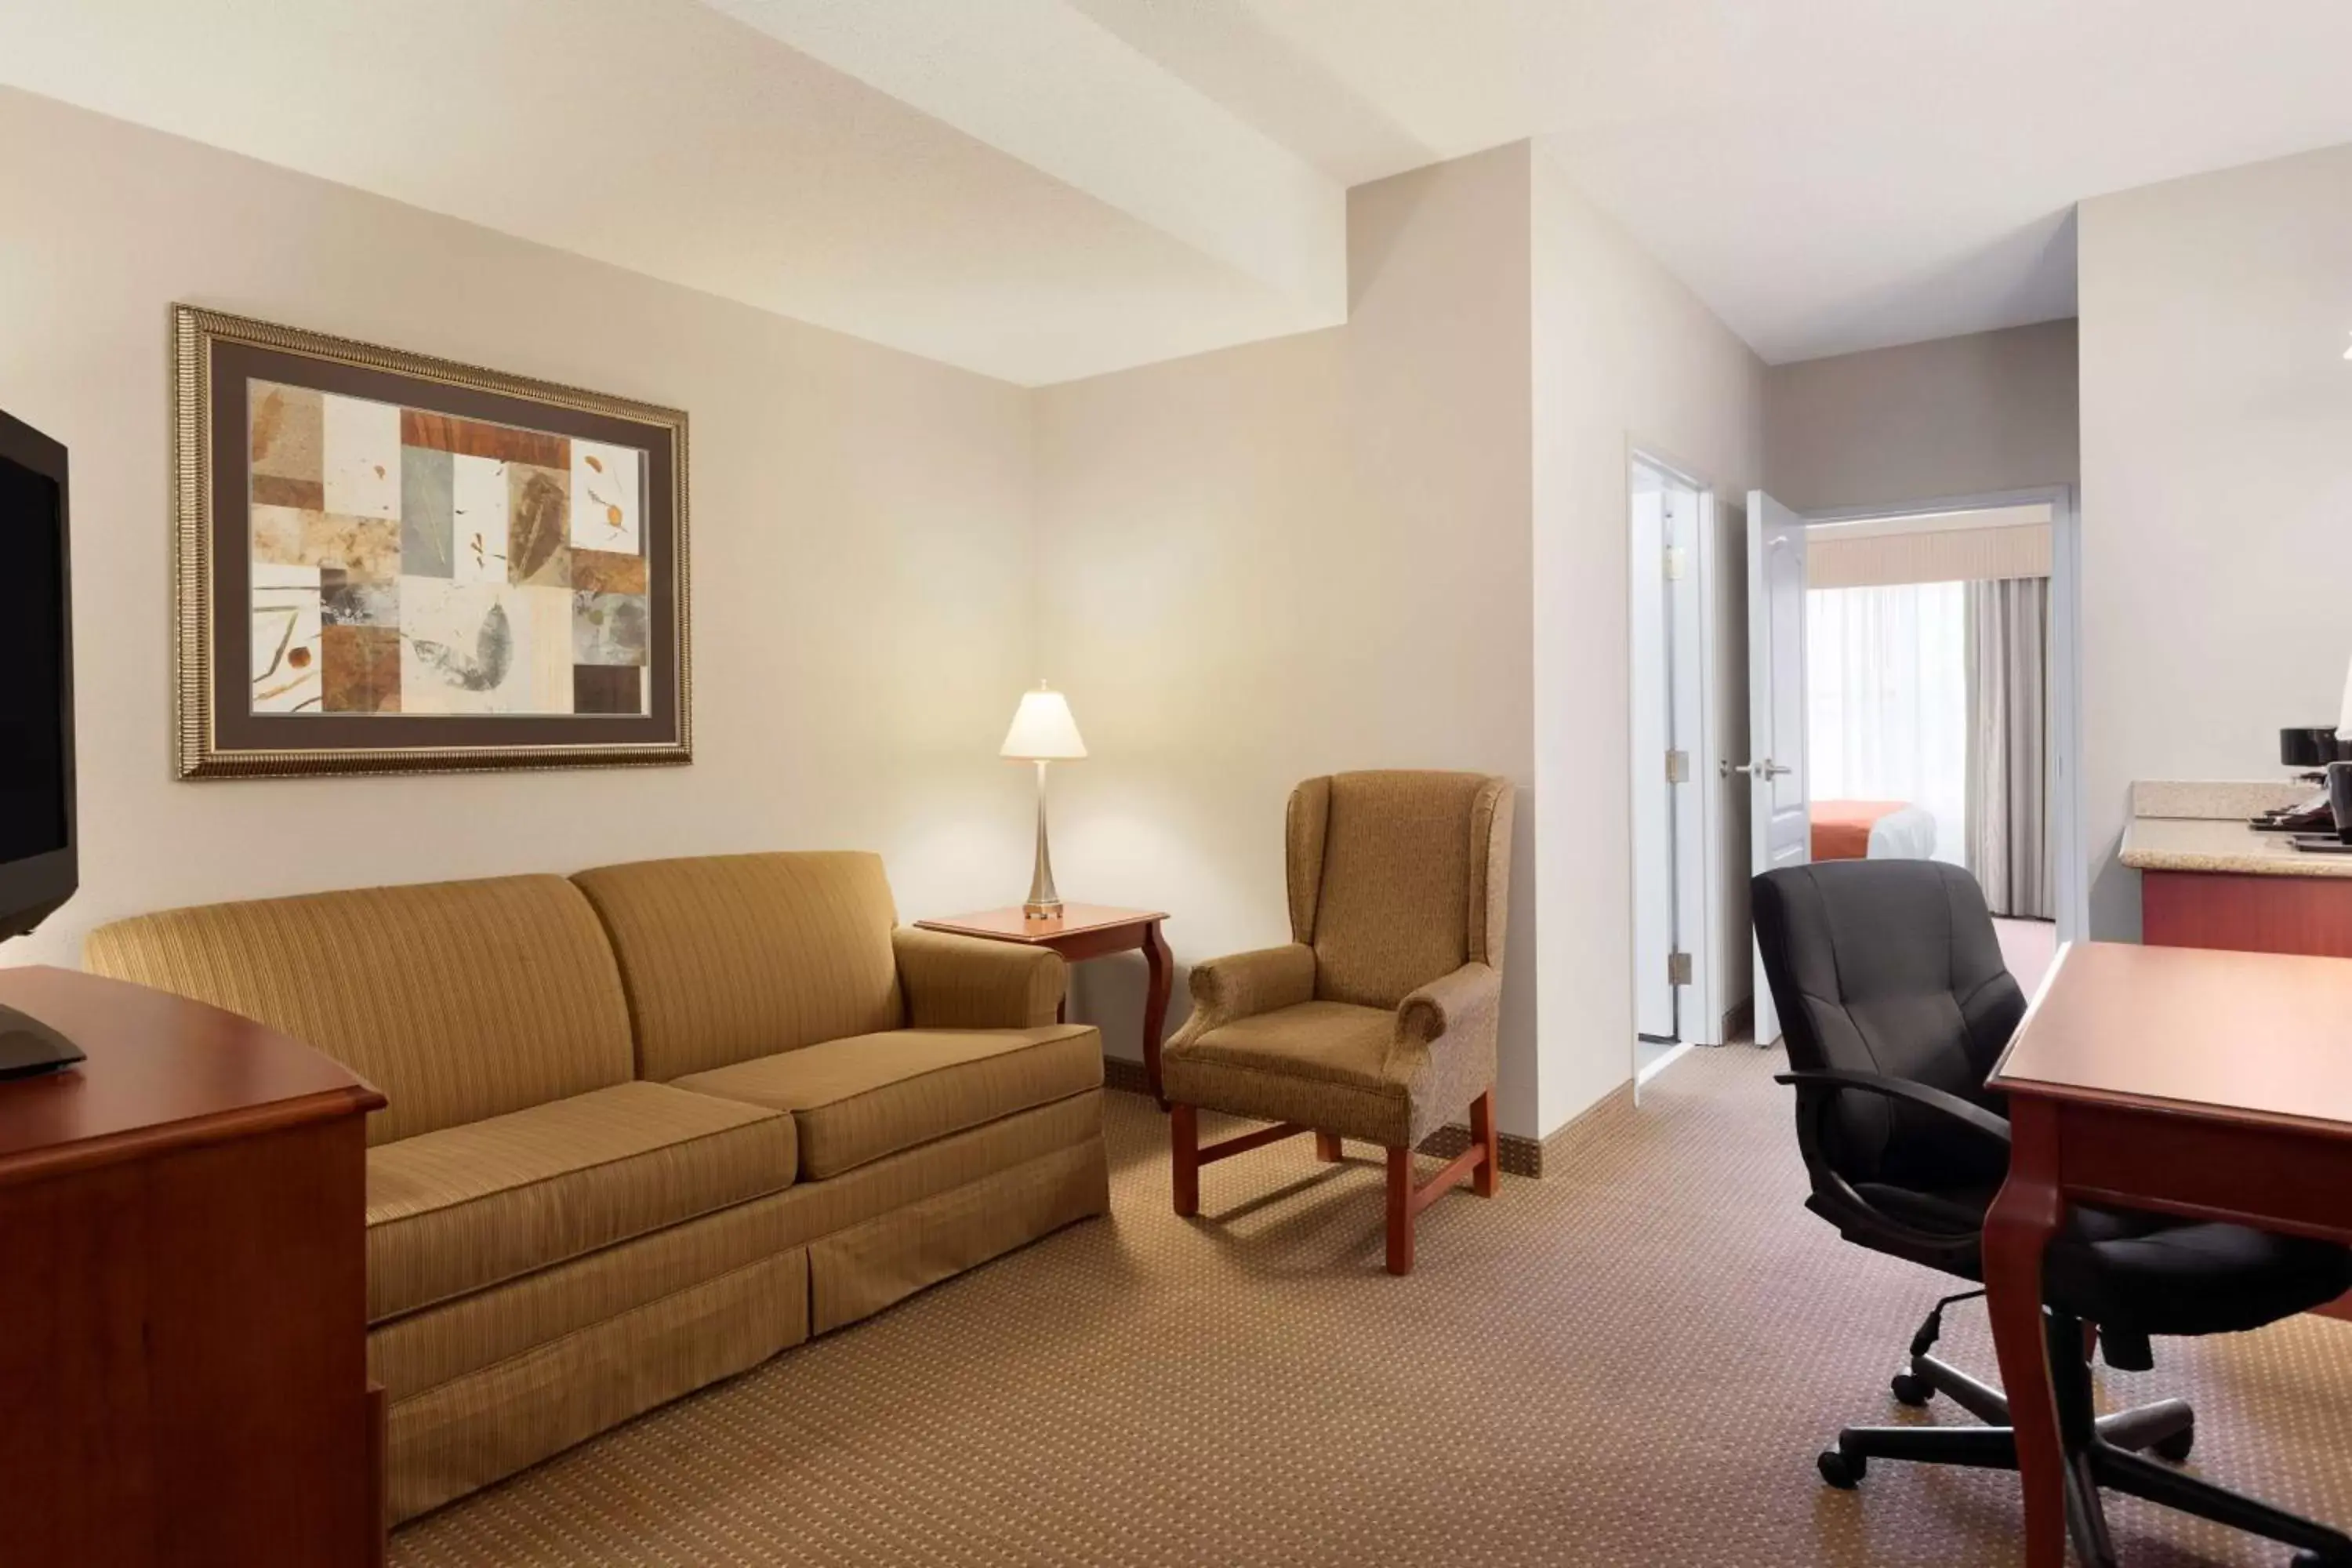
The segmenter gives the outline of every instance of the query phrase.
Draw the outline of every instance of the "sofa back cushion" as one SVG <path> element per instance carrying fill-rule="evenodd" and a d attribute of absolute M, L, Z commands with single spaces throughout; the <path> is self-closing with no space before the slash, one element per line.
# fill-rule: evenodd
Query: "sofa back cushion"
<path fill-rule="evenodd" d="M 899 1027 L 905 1020 L 892 941 L 896 912 L 879 857 L 856 852 L 792 852 L 659 860 L 594 868 L 574 878 L 602 916 L 625 984 L 641 1077 L 664 1081 L 814 1043 Z"/>
<path fill-rule="evenodd" d="M 259 1021 L 312 1045 L 372 1081 L 391 1101 L 369 1121 L 369 1142 L 381 1144 L 629 1081 L 632 1068 L 628 1015 L 618 973 L 594 912 L 579 890 L 559 876 L 523 877 L 373 889 L 178 910 L 125 920 L 93 931 L 84 951 L 88 969 L 198 999 Z"/>

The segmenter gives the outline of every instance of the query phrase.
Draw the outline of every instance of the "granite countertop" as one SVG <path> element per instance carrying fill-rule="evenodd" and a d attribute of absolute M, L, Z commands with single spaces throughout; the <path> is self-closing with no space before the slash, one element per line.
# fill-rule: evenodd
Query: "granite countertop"
<path fill-rule="evenodd" d="M 2352 878 L 2352 855 L 2312 854 L 2294 849 L 2286 835 L 2254 831 L 2241 819 L 2141 816 L 2128 824 L 2122 841 L 2121 864 L 2136 869 L 2245 874 L 2292 877 Z"/>
<path fill-rule="evenodd" d="M 2310 795 L 2311 784 L 2290 779 L 2268 781 L 2141 781 L 2133 787 L 2134 817 L 2122 838 L 2121 864 L 2136 869 L 2298 877 L 2352 878 L 2352 855 L 2315 854 L 2295 849 L 2284 834 L 2258 832 L 2247 826 L 2247 818 L 2260 812 L 2295 804 Z"/>

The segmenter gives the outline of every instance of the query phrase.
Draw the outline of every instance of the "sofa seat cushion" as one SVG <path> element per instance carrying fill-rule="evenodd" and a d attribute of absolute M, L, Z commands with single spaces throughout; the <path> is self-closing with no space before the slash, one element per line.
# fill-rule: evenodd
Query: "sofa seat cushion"
<path fill-rule="evenodd" d="M 791 1112 L 797 1124 L 802 1179 L 822 1181 L 895 1152 L 1101 1086 L 1102 1068 L 1099 1032 L 1090 1026 L 1057 1025 L 1036 1028 L 992 1030 L 906 1029 L 845 1037 L 675 1079 L 676 1088 Z"/>
<path fill-rule="evenodd" d="M 1385 1075 L 1398 1026 L 1394 1011 L 1331 1001 L 1310 1001 L 1234 1020 L 1167 1049 L 1162 1061 L 1164 1089 L 1171 1100 L 1264 1120 L 1291 1121 L 1394 1147 L 1410 1145 L 1411 1098 L 1409 1083 Z"/>
<path fill-rule="evenodd" d="M 796 1172 L 798 1140 L 790 1115 L 653 1083 L 630 1082 L 373 1148 L 367 1158 L 367 1245 L 370 1322 L 382 1322 L 791 1185 Z"/>

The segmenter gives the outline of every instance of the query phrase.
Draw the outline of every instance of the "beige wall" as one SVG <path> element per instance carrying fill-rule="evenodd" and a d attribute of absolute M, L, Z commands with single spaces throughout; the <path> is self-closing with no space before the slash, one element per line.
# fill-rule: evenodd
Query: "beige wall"
<path fill-rule="evenodd" d="M 2352 576 L 2352 364 L 2345 362 L 2352 261 L 2352 148 L 2336 148 L 2086 201 L 2079 211 L 2083 418 L 2083 707 L 2094 934 L 2128 938 L 2138 931 L 2138 878 L 2113 860 L 2133 779 L 2279 778 L 2276 731 L 2281 726 L 2332 723 L 2337 715 L 2352 632 L 2345 590 Z"/>
<path fill-rule="evenodd" d="M 1040 394 L 1041 625 L 1050 673 L 1068 686 L 1095 757 L 1060 775 L 1056 871 L 1097 897 L 1167 904 L 1179 962 L 1284 941 L 1281 804 L 1298 777 L 1353 766 L 1455 766 L 1504 772 L 1523 784 L 1498 1114 L 1508 1131 L 1545 1133 L 1630 1077 L 1633 1042 L 1628 769 L 1628 456 L 1638 446 L 1740 496 L 1761 470 L 1761 364 L 1682 288 L 1579 197 L 1545 155 L 1524 142 L 1356 189 L 1350 203 L 1351 320 L 1347 327 L 1048 389 Z M 1138 976 L 1084 974 L 1082 1006 L 1125 1017 Z M 1743 798 L 1725 878 L 1745 889 Z M 1724 653 L 1727 679 L 1744 679 L 1744 627 L 1731 626 Z M 1747 938 L 1726 916 L 1741 992 L 1746 985 Z"/>
<path fill-rule="evenodd" d="M 1718 492 L 1717 712 L 1710 716 L 1719 747 L 1745 753 L 1744 496 L 1762 471 L 1763 365 L 1742 342 L 1612 221 L 1590 205 L 1538 144 L 1532 170 L 1533 529 L 1538 1010 L 1542 1023 L 1539 1120 L 1555 1128 L 1631 1078 L 1633 1048 L 1629 457 L 1637 450 L 1670 463 Z M 1748 994 L 1747 801 L 1743 788 L 1724 787 L 1711 825 L 1720 903 L 1716 957 L 1726 1006 Z"/>
<path fill-rule="evenodd" d="M 0 205 L 23 216 L 0 259 L 0 403 L 73 449 L 85 872 L 82 895 L 8 959 L 70 960 L 89 924 L 171 903 L 763 846 L 881 847 L 908 915 L 1007 900 L 1026 880 L 1026 773 L 992 757 L 1014 696 L 1039 674 L 1067 689 L 1094 756 L 1055 771 L 1057 872 L 1075 896 L 1167 908 L 1179 962 L 1285 939 L 1281 816 L 1292 783 L 1336 768 L 1422 765 L 1496 771 L 1521 784 L 1500 1116 L 1513 1132 L 1542 1133 L 1628 1076 L 1632 1032 L 1626 805 L 1626 457 L 1639 446 L 1738 496 L 1760 468 L 1759 365 L 1524 142 L 1361 187 L 1350 195 L 1349 325 L 1029 393 L 34 98 L 0 92 L 0 142 L 45 153 L 0 163 Z M 165 325 L 175 299 L 685 407 L 692 414 L 698 761 L 690 768 L 442 778 L 178 784 L 169 773 Z M 1131 1055 L 1141 966 L 1115 961 L 1079 972 L 1076 1004 Z M 1724 672 L 1739 689 L 1738 510 L 1726 506 Z M 1744 888 L 1744 837 L 1726 869 Z"/>
<path fill-rule="evenodd" d="M 7 961 L 72 962 L 89 925 L 161 905 L 362 883 L 569 868 L 628 857 L 769 847 L 871 846 L 887 853 L 902 909 L 910 914 L 1003 900 L 1026 885 L 1026 779 L 992 755 L 1030 660 L 1032 408 L 1024 391 L 29 96 L 0 89 L 0 211 L 9 215 L 0 268 L 0 405 L 68 444 L 72 461 L 83 891 L 40 931 L 7 947 Z M 691 413 L 697 762 L 688 768 L 387 780 L 175 783 L 168 757 L 167 306 L 176 299 L 682 407 Z"/>
<path fill-rule="evenodd" d="M 1287 941 L 1281 816 L 1297 779 L 1336 770 L 1386 766 L 1475 768 L 1532 782 L 1528 149 L 1523 143 L 1357 188 L 1349 200 L 1350 322 L 1339 328 L 1045 389 L 1038 395 L 1042 670 L 1067 689 L 1092 756 L 1057 773 L 1056 874 L 1066 889 L 1175 910 L 1167 932 L 1180 962 Z M 1533 814 L 1522 802 L 1497 1114 L 1507 1131 L 1535 1132 L 1534 885 L 1528 856 Z M 1079 1005 L 1103 1017 L 1130 1017 L 1139 969 L 1082 971 Z"/>
<path fill-rule="evenodd" d="M 1766 374 L 1764 486 L 1780 502 L 1801 512 L 1924 501 L 2075 483 L 2079 473 L 2075 322 L 2062 321 L 1774 366 Z"/>

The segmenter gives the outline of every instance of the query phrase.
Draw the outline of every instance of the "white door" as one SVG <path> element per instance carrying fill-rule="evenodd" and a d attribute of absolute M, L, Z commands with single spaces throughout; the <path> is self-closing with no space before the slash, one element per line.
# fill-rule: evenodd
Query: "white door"
<path fill-rule="evenodd" d="M 1806 532 L 1802 520 L 1760 490 L 1750 490 L 1747 515 L 1749 599 L 1749 758 L 1743 769 L 1750 777 L 1752 866 L 1756 873 L 1810 861 L 1809 779 L 1806 764 Z M 1767 1044 L 1780 1037 L 1780 1026 L 1759 956 L 1755 960 L 1754 1005 L 1757 1041 Z"/>
<path fill-rule="evenodd" d="M 1636 1078 L 1665 1058 L 1654 1047 L 1709 1037 L 1708 1022 L 1696 1011 L 1698 960 L 1705 952 L 1706 889 L 1705 804 L 1693 763 L 1704 729 L 1704 612 L 1697 561 L 1702 512 L 1701 494 L 1693 483 L 1638 458 L 1632 467 L 1632 787 L 1634 873 Z"/>
<path fill-rule="evenodd" d="M 1636 1034 L 1645 1040 L 1668 1043 L 1678 1038 L 1676 990 L 1669 973 L 1677 938 L 1674 785 L 1668 762 L 1676 742 L 1673 723 L 1674 628 L 1671 611 L 1665 475 L 1637 460 L 1633 468 L 1632 502 L 1633 759 L 1632 786 L 1634 872 Z"/>

